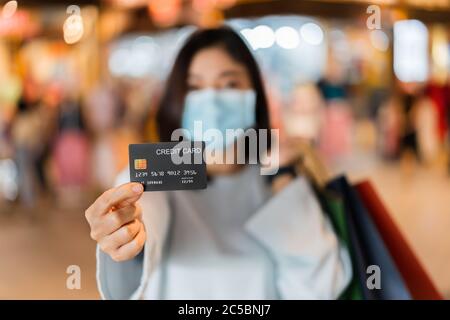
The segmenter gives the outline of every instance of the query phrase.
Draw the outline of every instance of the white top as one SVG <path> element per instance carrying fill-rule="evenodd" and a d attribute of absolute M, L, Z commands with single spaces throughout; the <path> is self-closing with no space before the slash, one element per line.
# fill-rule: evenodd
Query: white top
<path fill-rule="evenodd" d="M 186 299 L 336 299 L 349 283 L 351 276 L 351 268 L 348 253 L 339 243 L 326 216 L 321 212 L 321 208 L 306 179 L 299 177 L 273 197 L 257 166 L 249 166 L 236 175 L 216 177 L 205 190 L 144 193 L 140 201 L 148 237 L 142 259 L 127 263 L 116 263 L 99 250 L 98 278 L 100 290 L 103 298 Z M 128 171 L 119 176 L 118 185 L 128 181 Z"/>

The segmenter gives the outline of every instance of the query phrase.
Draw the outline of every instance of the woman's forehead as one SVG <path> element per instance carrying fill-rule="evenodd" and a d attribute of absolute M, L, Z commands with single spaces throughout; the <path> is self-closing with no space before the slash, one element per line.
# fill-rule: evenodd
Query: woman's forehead
<path fill-rule="evenodd" d="M 245 67 L 241 64 L 233 59 L 225 50 L 219 47 L 213 47 L 211 48 L 204 49 L 195 54 L 189 67 L 189 74 L 195 76 L 200 76 L 206 73 L 207 74 L 218 76 L 228 76 L 241 75 L 242 72 L 245 72 Z"/>

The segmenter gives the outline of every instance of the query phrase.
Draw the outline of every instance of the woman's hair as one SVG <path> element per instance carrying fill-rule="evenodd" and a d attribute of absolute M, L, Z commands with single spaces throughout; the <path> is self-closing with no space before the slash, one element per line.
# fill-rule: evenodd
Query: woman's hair
<path fill-rule="evenodd" d="M 198 30 L 189 37 L 181 49 L 175 61 L 165 87 L 165 91 L 162 96 L 156 119 L 157 120 L 159 137 L 161 141 L 171 141 L 171 136 L 173 131 L 181 127 L 181 120 L 184 106 L 184 102 L 188 89 L 187 80 L 189 67 L 195 55 L 200 51 L 207 48 L 216 47 L 222 48 L 232 59 L 241 64 L 247 69 L 251 82 L 252 86 L 256 93 L 256 122 L 255 129 L 269 129 L 269 116 L 267 102 L 259 69 L 257 64 L 252 54 L 240 36 L 228 27 L 221 27 L 219 28 Z"/>

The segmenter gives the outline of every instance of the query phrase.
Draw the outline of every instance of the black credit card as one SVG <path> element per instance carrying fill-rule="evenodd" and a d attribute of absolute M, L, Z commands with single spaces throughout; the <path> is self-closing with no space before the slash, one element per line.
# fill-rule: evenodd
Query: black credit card
<path fill-rule="evenodd" d="M 206 166 L 203 156 L 205 146 L 205 142 L 180 141 L 182 142 L 169 142 L 142 144 L 129 144 L 130 181 L 143 183 L 144 191 L 192 190 L 195 189 L 205 189 L 207 185 Z"/>

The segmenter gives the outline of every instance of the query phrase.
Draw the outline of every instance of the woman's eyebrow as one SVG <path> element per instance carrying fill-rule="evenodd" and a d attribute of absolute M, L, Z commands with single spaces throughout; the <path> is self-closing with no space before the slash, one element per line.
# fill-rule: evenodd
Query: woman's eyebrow
<path fill-rule="evenodd" d="M 197 79 L 201 78 L 201 76 L 197 74 L 193 73 L 188 73 L 187 77 L 190 78 L 197 78 Z"/>
<path fill-rule="evenodd" d="M 242 74 L 242 71 L 238 70 L 228 70 L 221 72 L 219 75 L 219 77 L 225 77 L 234 76 L 238 76 Z"/>

